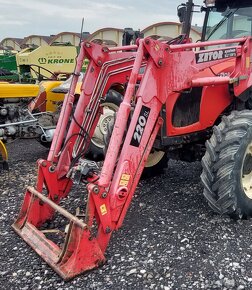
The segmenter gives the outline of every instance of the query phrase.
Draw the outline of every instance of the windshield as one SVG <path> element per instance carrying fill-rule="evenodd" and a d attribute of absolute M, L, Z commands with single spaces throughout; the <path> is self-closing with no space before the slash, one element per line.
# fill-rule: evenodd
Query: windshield
<path fill-rule="evenodd" d="M 231 9 L 228 8 L 225 12 L 217 12 L 216 8 L 212 8 L 209 13 L 207 24 L 206 35 L 205 40 L 213 40 L 224 39 L 235 38 L 252 35 L 252 7 L 245 7 L 247 8 Z"/>

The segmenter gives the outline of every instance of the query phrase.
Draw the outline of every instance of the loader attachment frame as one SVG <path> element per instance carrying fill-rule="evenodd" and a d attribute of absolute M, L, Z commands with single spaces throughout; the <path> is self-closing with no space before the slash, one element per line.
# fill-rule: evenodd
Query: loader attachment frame
<path fill-rule="evenodd" d="M 227 84 L 234 85 L 234 94 L 238 95 L 251 85 L 249 76 L 251 72 L 250 56 L 251 52 L 251 38 L 245 38 L 193 44 L 171 45 L 148 38 L 139 41 L 138 45 L 110 48 L 87 42 L 82 44 L 70 91 L 65 99 L 50 151 L 47 160 L 38 160 L 38 180 L 35 188 L 28 187 L 21 210 L 17 219 L 13 225 L 14 230 L 62 277 L 67 280 L 81 273 L 103 264 L 105 260 L 104 254 L 113 231 L 120 228 L 130 204 L 147 159 L 163 121 L 160 115 L 162 107 L 173 92 L 183 91 L 199 85 L 218 85 Z M 113 83 L 127 83 L 127 88 L 116 118 L 112 134 L 102 168 L 96 167 L 92 162 L 85 160 L 85 153 L 92 137 L 102 109 L 99 103 Z M 81 181 L 87 184 L 87 200 L 85 216 L 81 219 L 66 211 L 59 204 L 70 192 L 76 172 Z M 54 217 L 56 211 L 67 218 L 70 222 L 65 238 L 64 246 L 60 247 L 46 237 L 45 230 L 41 230 L 41 226 Z M 199 72 L 213 65 L 218 64 L 228 59 L 235 59 L 235 68 L 230 76 L 196 77 Z M 89 60 L 89 65 L 81 89 L 81 94 L 75 109 L 73 108 L 75 88 L 82 64 L 86 56 Z M 226 48 L 192 51 L 198 47 L 209 47 L 225 43 Z M 139 69 L 145 65 L 144 75 L 139 76 Z M 136 101 L 132 103 L 132 97 L 135 93 L 137 81 L 138 87 L 135 97 Z M 94 233 L 94 223 L 96 227 Z"/>

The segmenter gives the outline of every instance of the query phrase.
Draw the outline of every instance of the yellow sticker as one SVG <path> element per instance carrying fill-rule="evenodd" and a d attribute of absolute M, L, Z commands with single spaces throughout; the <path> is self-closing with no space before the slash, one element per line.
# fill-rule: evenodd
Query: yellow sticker
<path fill-rule="evenodd" d="M 246 68 L 250 68 L 250 57 L 246 57 Z"/>
<path fill-rule="evenodd" d="M 130 178 L 130 175 L 128 174 L 122 174 L 119 184 L 121 186 L 127 186 L 129 182 Z"/>
<path fill-rule="evenodd" d="M 122 173 L 121 180 L 125 180 L 129 181 L 130 177 L 130 175 L 128 174 L 123 174 Z"/>
<path fill-rule="evenodd" d="M 157 51 L 161 48 L 160 47 L 157 43 L 154 48 L 155 48 L 156 52 Z"/>
<path fill-rule="evenodd" d="M 120 181 L 119 185 L 122 186 L 127 186 L 129 182 L 130 181 L 124 180 L 120 180 Z"/>
<path fill-rule="evenodd" d="M 101 214 L 103 215 L 107 214 L 107 211 L 105 203 L 104 205 L 103 203 L 100 207 Z"/>

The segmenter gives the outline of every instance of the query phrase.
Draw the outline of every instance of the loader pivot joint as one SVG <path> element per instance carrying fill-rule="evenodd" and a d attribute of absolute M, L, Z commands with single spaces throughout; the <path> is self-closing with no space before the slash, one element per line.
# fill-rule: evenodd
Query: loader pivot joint
<path fill-rule="evenodd" d="M 83 179 L 83 178 L 85 179 L 89 177 L 92 177 L 95 172 L 96 174 L 99 170 L 99 168 L 96 162 L 86 159 L 80 159 L 78 163 L 74 168 L 73 166 L 71 177 L 75 184 L 76 183 L 80 183 Z"/>

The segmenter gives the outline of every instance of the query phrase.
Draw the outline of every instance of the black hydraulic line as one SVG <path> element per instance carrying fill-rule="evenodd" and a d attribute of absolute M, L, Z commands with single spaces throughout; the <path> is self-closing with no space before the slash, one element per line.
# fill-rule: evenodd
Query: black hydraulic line
<path fill-rule="evenodd" d="M 191 28 L 191 23 L 192 19 L 193 9 L 194 5 L 193 0 L 188 0 L 188 2 L 186 4 L 186 18 L 184 22 L 183 21 L 182 30 L 182 34 L 187 35 L 185 36 L 189 37 Z"/>

